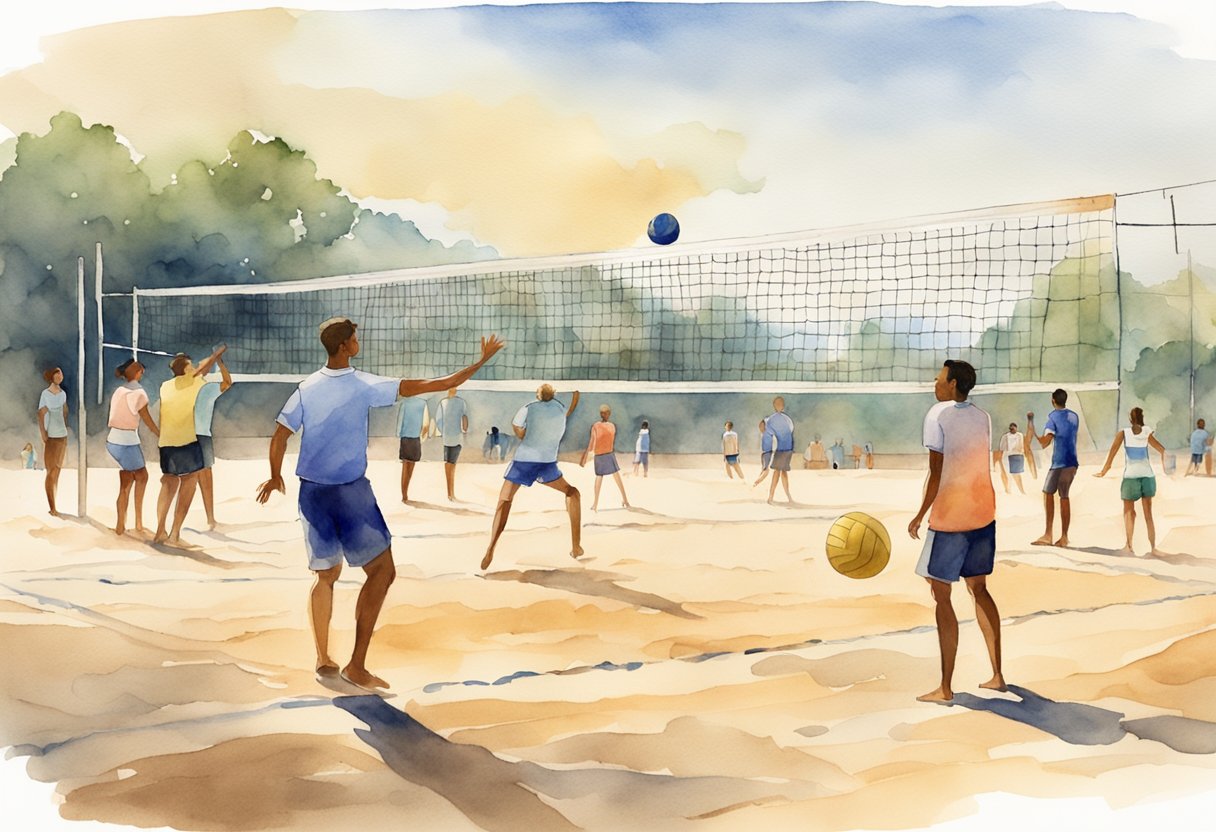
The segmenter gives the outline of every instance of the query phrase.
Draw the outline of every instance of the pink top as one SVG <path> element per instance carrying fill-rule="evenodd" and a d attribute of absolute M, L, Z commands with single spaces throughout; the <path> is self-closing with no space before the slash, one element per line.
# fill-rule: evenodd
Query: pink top
<path fill-rule="evenodd" d="M 136 383 L 133 387 L 129 383 L 116 389 L 111 399 L 108 426 L 122 430 L 137 430 L 140 420 L 139 411 L 150 403 L 147 392 Z"/>
<path fill-rule="evenodd" d="M 928 526 L 935 531 L 948 532 L 969 531 L 984 528 L 995 519 L 995 497 L 989 465 L 989 450 L 991 443 L 991 426 L 988 414 L 969 402 L 941 402 L 931 408 L 924 421 L 924 445 L 929 449 L 944 454 L 939 489 L 932 506 Z"/>
<path fill-rule="evenodd" d="M 616 430 L 615 425 L 610 422 L 600 421 L 593 424 L 591 428 L 591 443 L 593 453 L 597 455 L 613 453 L 613 449 Z"/>

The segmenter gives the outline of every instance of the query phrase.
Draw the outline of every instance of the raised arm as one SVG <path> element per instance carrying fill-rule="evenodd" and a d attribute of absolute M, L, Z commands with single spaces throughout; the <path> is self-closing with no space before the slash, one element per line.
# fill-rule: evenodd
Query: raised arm
<path fill-rule="evenodd" d="M 289 438 L 292 434 L 291 430 L 279 422 L 271 439 L 269 449 L 270 479 L 259 486 L 256 498 L 258 502 L 262 504 L 266 503 L 273 491 L 285 492 L 285 485 L 281 474 L 282 464 L 285 454 Z"/>
<path fill-rule="evenodd" d="M 222 394 L 232 387 L 233 381 L 229 371 L 221 356 L 217 356 L 217 361 L 221 374 L 220 393 Z"/>
<path fill-rule="evenodd" d="M 577 407 L 580 399 L 580 392 L 576 390 L 573 393 L 570 406 L 566 414 L 567 421 L 568 420 Z"/>
<path fill-rule="evenodd" d="M 939 490 L 944 457 L 942 453 L 930 449 L 929 454 L 929 473 L 926 483 L 922 503 L 914 519 L 909 523 L 908 532 L 913 539 L 919 539 L 919 528 L 924 517 L 928 512 L 937 495 Z"/>
<path fill-rule="evenodd" d="M 221 344 L 212 354 L 199 365 L 194 374 L 196 376 L 203 376 L 212 368 L 226 350 L 226 344 Z M 225 373 L 225 377 L 230 381 L 230 378 Z"/>
<path fill-rule="evenodd" d="M 399 396 L 404 397 L 447 390 L 461 385 L 470 378 L 499 351 L 505 346 L 505 342 L 493 334 L 481 339 L 481 357 L 474 363 L 445 377 L 427 380 L 415 379 L 401 379 L 399 386 Z"/>
<path fill-rule="evenodd" d="M 1119 431 L 1112 442 L 1105 462 L 1101 470 L 1093 475 L 1096 477 L 1102 477 L 1108 472 L 1118 450 L 1122 445 L 1124 441 L 1124 436 L 1123 431 Z M 1150 443 L 1155 442 L 1155 438 L 1150 437 Z"/>
<path fill-rule="evenodd" d="M 1027 413 L 1027 433 L 1030 439 L 1038 442 L 1041 448 L 1047 448 L 1053 440 L 1054 434 L 1050 433 L 1040 436 L 1036 434 L 1033 419 L 1034 413 Z"/>

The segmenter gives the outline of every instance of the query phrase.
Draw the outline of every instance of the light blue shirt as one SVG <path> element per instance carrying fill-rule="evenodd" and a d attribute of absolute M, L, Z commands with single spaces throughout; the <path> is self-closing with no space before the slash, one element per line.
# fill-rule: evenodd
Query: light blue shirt
<path fill-rule="evenodd" d="M 428 412 L 426 401 L 418 396 L 411 396 L 401 400 L 399 411 L 397 427 L 397 434 L 399 438 L 419 438 Z"/>
<path fill-rule="evenodd" d="M 1210 435 L 1208 431 L 1204 429 L 1197 429 L 1190 435 L 1190 450 L 1192 454 L 1199 455 L 1205 454 L 1208 450 L 1207 441 Z"/>
<path fill-rule="evenodd" d="M 636 444 L 636 448 L 635 452 L 646 453 L 650 453 L 650 434 L 649 429 L 640 429 Z"/>
<path fill-rule="evenodd" d="M 463 417 L 467 415 L 467 406 L 465 400 L 458 396 L 442 398 L 436 409 L 435 423 L 442 436 L 444 446 L 449 447 L 460 445 L 462 441 L 462 431 Z"/>
<path fill-rule="evenodd" d="M 834 444 L 830 449 L 834 461 L 837 466 L 843 466 L 845 459 L 845 449 L 843 445 L 839 444 Z"/>
<path fill-rule="evenodd" d="M 67 392 L 61 389 L 58 393 L 52 393 L 48 387 L 42 391 L 39 401 L 39 410 L 45 407 L 48 411 L 45 417 L 45 424 L 48 437 L 59 438 L 67 436 L 67 429 L 63 414 L 63 408 L 67 402 Z"/>
<path fill-rule="evenodd" d="M 221 385 L 217 382 L 207 382 L 199 391 L 196 399 L 194 416 L 195 420 L 195 433 L 200 436 L 211 436 L 212 421 L 216 402 L 221 393 Z"/>
<path fill-rule="evenodd" d="M 785 412 L 775 412 L 765 419 L 766 434 L 772 434 L 776 443 L 774 451 L 794 451 L 794 425 L 792 420 Z"/>
<path fill-rule="evenodd" d="M 299 385 L 278 415 L 277 421 L 294 432 L 303 430 L 296 473 L 300 479 L 321 484 L 344 484 L 360 479 L 366 473 L 369 430 L 369 412 L 371 408 L 392 406 L 398 398 L 399 380 L 373 375 L 350 368 L 335 370 L 323 367 Z"/>
<path fill-rule="evenodd" d="M 559 446 L 567 427 L 566 406 L 555 398 L 547 402 L 536 400 L 520 408 L 511 424 L 526 430 L 526 434 L 515 452 L 514 459 L 521 462 L 556 462 Z"/>

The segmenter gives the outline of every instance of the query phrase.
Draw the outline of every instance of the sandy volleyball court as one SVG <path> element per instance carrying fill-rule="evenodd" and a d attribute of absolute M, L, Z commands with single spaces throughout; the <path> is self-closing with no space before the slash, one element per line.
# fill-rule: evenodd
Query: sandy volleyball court
<path fill-rule="evenodd" d="M 612 483 L 605 483 L 599 513 L 584 512 L 586 558 L 573 562 L 561 496 L 543 487 L 522 490 L 490 571 L 478 570 L 502 473 L 499 465 L 461 465 L 457 506 L 445 502 L 440 465 L 422 462 L 411 490 L 424 503 L 400 505 L 397 464 L 374 460 L 370 474 L 391 528 L 397 574 L 372 644 L 368 665 L 393 685 L 386 699 L 314 679 L 305 600 L 310 582 L 295 507 L 295 480 L 266 507 L 252 500 L 266 463 L 222 460 L 217 469 L 217 530 L 205 532 L 197 500 L 184 536 L 197 549 L 176 551 L 112 535 L 114 472 L 93 472 L 88 522 L 46 517 L 35 472 L 2 470 L 4 574 L 0 595 L 0 639 L 5 655 L 0 742 L 26 757 L 29 777 L 57 784 L 61 816 L 124 825 L 206 830 L 399 828 L 442 829 L 913 829 L 974 815 L 977 797 L 996 792 L 1039 798 L 1097 798 L 1115 808 L 1203 793 L 1216 785 L 1216 527 L 1209 520 L 1216 479 L 1161 477 L 1157 505 L 1160 558 L 1122 557 L 1117 476 L 1097 481 L 1084 466 L 1074 488 L 1073 549 L 1031 547 L 1042 525 L 1040 495 L 998 494 L 998 564 L 990 585 L 1003 619 L 1007 694 L 979 690 L 990 671 L 969 598 L 959 585 L 954 600 L 962 622 L 954 706 L 916 703 L 939 679 L 931 597 L 912 569 L 920 549 L 904 530 L 919 501 L 923 471 L 793 471 L 794 505 L 765 506 L 766 488 L 727 480 L 721 468 L 652 468 L 649 479 L 625 478 L 634 510 L 624 511 Z M 863 510 L 884 521 L 895 544 L 890 567 L 872 580 L 854 581 L 832 572 L 822 549 L 826 531 L 838 514 Z M 333 655 L 345 659 L 353 639 L 353 606 L 362 575 L 349 570 L 338 583 Z M 563 462 L 567 475 L 590 503 L 592 471 Z M 64 475 L 60 503 L 75 505 L 74 477 Z"/>

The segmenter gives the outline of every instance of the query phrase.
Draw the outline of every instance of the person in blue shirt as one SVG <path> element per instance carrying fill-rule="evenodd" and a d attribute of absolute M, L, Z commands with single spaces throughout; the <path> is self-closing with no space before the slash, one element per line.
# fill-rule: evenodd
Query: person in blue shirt
<path fill-rule="evenodd" d="M 581 495 L 577 488 L 566 481 L 557 463 L 560 443 L 565 434 L 569 418 L 578 407 L 580 392 L 574 390 L 569 408 L 556 398 L 554 387 L 547 383 L 538 388 L 535 400 L 521 407 L 512 420 L 513 432 L 520 441 L 512 461 L 506 469 L 491 529 L 491 537 L 480 566 L 484 571 L 491 565 L 498 541 L 505 528 L 515 496 L 520 487 L 529 487 L 538 482 L 564 494 L 570 524 L 572 545 L 570 556 L 576 559 L 585 554 L 581 544 Z"/>
<path fill-rule="evenodd" d="M 450 502 L 455 502 L 455 476 L 456 466 L 469 425 L 468 409 L 466 401 L 457 395 L 457 389 L 454 387 L 447 391 L 447 396 L 435 404 L 434 427 L 443 440 L 444 471 L 447 488 L 447 497 Z"/>
<path fill-rule="evenodd" d="M 770 466 L 773 471 L 767 503 L 771 505 L 774 501 L 774 497 L 778 483 L 782 485 L 788 502 L 792 503 L 788 481 L 788 475 L 795 446 L 794 441 L 794 422 L 784 411 L 784 397 L 777 397 L 773 400 L 774 412 L 765 419 L 765 435 L 771 437 L 772 451 Z"/>
<path fill-rule="evenodd" d="M 505 345 L 494 334 L 481 339 L 481 356 L 475 363 L 446 377 L 430 380 L 392 379 L 357 371 L 350 363 L 361 351 L 356 324 L 346 317 L 328 318 L 320 327 L 320 339 L 328 355 L 326 365 L 299 384 L 279 413 L 269 452 L 270 478 L 259 486 L 256 499 L 264 505 L 274 491 L 286 492 L 281 470 L 290 435 L 302 431 L 296 474 L 300 478 L 299 511 L 305 534 L 305 546 L 315 578 L 310 597 L 310 611 L 316 650 L 316 673 L 323 677 L 340 676 L 351 684 L 370 690 L 389 687 L 386 681 L 368 671 L 366 661 L 369 644 L 385 596 L 396 575 L 388 529 L 366 476 L 370 409 L 395 405 L 397 398 L 450 389 L 469 379 Z M 341 671 L 329 656 L 328 641 L 334 585 L 341 573 L 344 561 L 354 567 L 362 567 L 367 576 L 356 606 L 355 645 L 349 662 Z"/>
<path fill-rule="evenodd" d="M 1190 436 L 1190 462 L 1184 476 L 1188 476 L 1198 472 L 1200 464 L 1204 464 L 1206 475 L 1211 476 L 1211 457 L 1213 441 L 1213 435 L 1206 428 L 1205 420 L 1201 418 L 1197 420 L 1195 429 Z"/>
<path fill-rule="evenodd" d="M 1054 444 L 1051 466 L 1044 481 L 1045 532 L 1032 545 L 1054 545 L 1067 548 L 1071 511 L 1069 493 L 1079 465 L 1077 454 L 1077 438 L 1079 427 L 1078 414 L 1066 407 L 1068 395 L 1064 389 L 1058 387 L 1052 394 L 1053 412 L 1049 414 L 1042 437 L 1035 434 L 1034 413 L 1027 413 L 1027 433 L 1031 440 L 1037 440 L 1041 448 L 1046 448 Z M 1052 538 L 1055 509 L 1054 499 L 1058 492 L 1060 503 L 1061 535 L 1053 542 Z"/>
<path fill-rule="evenodd" d="M 195 403 L 195 430 L 203 456 L 203 467 L 198 476 L 198 486 L 203 502 L 209 528 L 214 529 L 217 524 L 214 512 L 214 490 L 212 468 L 214 464 L 214 453 L 212 427 L 215 406 L 219 396 L 231 388 L 233 381 L 221 355 L 216 362 L 221 374 L 221 380 L 217 382 L 209 379 L 199 391 Z"/>
<path fill-rule="evenodd" d="M 428 434 L 430 426 L 429 413 L 426 400 L 420 396 L 413 396 L 402 399 L 398 414 L 397 431 L 399 442 L 399 458 L 402 463 L 401 486 L 402 503 L 408 503 L 408 489 L 416 463 L 421 460 L 422 450 L 421 440 Z"/>

